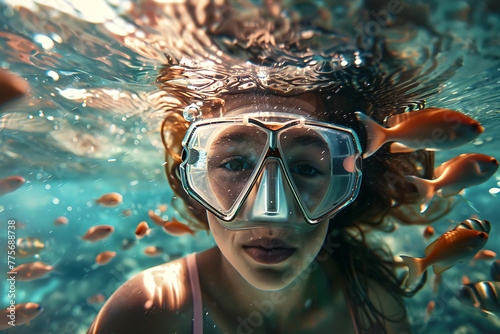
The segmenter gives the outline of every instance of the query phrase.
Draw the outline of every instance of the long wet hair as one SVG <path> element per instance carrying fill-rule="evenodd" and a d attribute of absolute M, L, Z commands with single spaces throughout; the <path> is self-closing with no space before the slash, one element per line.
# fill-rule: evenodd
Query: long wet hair
<path fill-rule="evenodd" d="M 265 13 L 252 19 L 244 15 L 239 16 L 234 13 L 235 9 L 224 4 L 219 7 L 212 3 L 207 7 L 203 22 L 195 17 L 195 6 L 188 4 L 195 27 L 204 27 L 213 48 L 223 51 L 207 60 L 191 59 L 168 56 L 156 83 L 166 93 L 162 109 L 166 112 L 161 131 L 165 152 L 165 169 L 168 180 L 176 196 L 172 202 L 174 207 L 193 228 L 208 230 L 206 209 L 190 197 L 182 188 L 178 171 L 181 162 L 182 140 L 190 124 L 183 116 L 183 112 L 191 108 L 197 109 L 206 117 L 220 116 L 227 96 L 244 93 L 295 96 L 307 94 L 315 99 L 317 110 L 314 115 L 316 119 L 352 128 L 358 135 L 363 149 L 366 148 L 367 136 L 363 125 L 355 118 L 354 111 L 362 111 L 383 126 L 389 116 L 424 108 L 426 96 L 436 92 L 439 85 L 455 70 L 451 68 L 420 89 L 418 80 L 426 75 L 420 66 L 409 69 L 397 65 L 397 56 L 376 47 L 382 45 L 376 41 L 367 46 L 334 32 L 327 27 L 312 27 L 307 18 L 287 20 L 272 8 Z M 384 145 L 374 154 L 362 162 L 363 177 L 359 194 L 355 201 L 330 220 L 327 242 L 319 254 L 330 254 L 321 264 L 327 272 L 338 265 L 347 285 L 346 291 L 359 327 L 360 319 L 364 319 L 362 331 L 368 333 L 386 333 L 384 321 L 400 322 L 406 318 L 406 311 L 401 297 L 411 297 L 424 285 L 425 278 L 412 292 L 402 288 L 403 277 L 397 277 L 396 264 L 389 248 L 383 244 L 375 245 L 368 239 L 372 231 L 393 232 L 396 213 L 398 224 L 411 224 L 412 211 L 403 209 L 418 206 L 421 199 L 414 185 L 406 181 L 406 176 L 411 175 L 431 179 L 433 174 L 434 154 L 425 150 L 408 153 L 390 154 L 389 145 Z M 384 314 L 367 295 L 368 286 L 374 282 L 401 303 L 402 312 L 394 318 Z M 399 75 L 387 73 L 379 60 L 384 56 Z M 426 72 L 434 70 L 437 65 L 433 64 Z M 331 244 L 339 246 L 331 253 Z M 449 210 L 447 205 L 442 214 Z M 228 19 L 220 21 L 223 16 Z"/>
<path fill-rule="evenodd" d="M 390 318 L 381 311 L 367 295 L 368 282 L 374 282 L 390 294 L 395 296 L 394 300 L 401 301 L 401 296 L 409 297 L 422 287 L 422 282 L 414 291 L 408 291 L 402 288 L 403 278 L 398 278 L 394 269 L 394 261 L 390 251 L 386 246 L 369 247 L 367 233 L 374 230 L 390 233 L 395 225 L 390 218 L 391 210 L 406 205 L 417 205 L 420 199 L 416 188 L 404 178 L 408 175 L 416 175 L 427 178 L 432 178 L 434 162 L 434 153 L 425 151 L 401 154 L 390 154 L 387 144 L 370 157 L 362 162 L 363 177 L 359 194 L 355 201 L 330 220 L 328 235 L 328 245 L 324 246 L 321 252 L 330 254 L 330 261 L 324 261 L 320 264 L 328 273 L 334 265 L 339 267 L 347 285 L 346 291 L 353 306 L 353 311 L 356 318 L 363 317 L 368 323 L 365 332 L 381 333 L 385 331 L 384 321 L 401 321 L 406 317 L 404 303 L 400 304 L 402 312 L 397 318 Z M 181 142 L 190 124 L 183 118 L 182 113 L 189 105 L 187 100 L 183 105 L 184 109 L 178 105 L 168 111 L 162 126 L 162 134 L 165 147 L 165 169 L 167 177 L 177 197 L 174 201 L 174 205 L 177 209 L 192 226 L 199 229 L 208 229 L 206 209 L 191 198 L 181 186 L 178 170 L 181 160 Z M 374 119 L 382 123 L 389 111 L 365 101 L 354 89 L 345 87 L 335 92 L 330 90 L 306 92 L 316 98 L 317 112 L 314 117 L 319 120 L 352 128 L 359 136 L 363 150 L 366 148 L 366 133 L 362 124 L 356 118 L 353 112 L 358 110 L 365 111 L 370 110 L 369 115 Z M 202 113 L 210 116 L 217 115 L 224 98 L 214 98 L 204 103 L 209 106 Z M 331 251 L 332 243 L 337 247 L 332 255 Z M 255 94 L 259 91 L 253 89 L 248 92 Z"/>

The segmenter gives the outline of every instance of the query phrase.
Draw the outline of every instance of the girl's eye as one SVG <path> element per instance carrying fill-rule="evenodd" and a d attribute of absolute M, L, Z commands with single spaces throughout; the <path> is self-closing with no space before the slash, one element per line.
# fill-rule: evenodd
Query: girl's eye
<path fill-rule="evenodd" d="M 310 177 L 319 176 L 323 174 L 317 169 L 307 164 L 301 164 L 299 165 L 294 166 L 289 170 L 293 173 L 302 176 L 306 176 Z"/>
<path fill-rule="evenodd" d="M 224 160 L 219 167 L 219 168 L 223 168 L 228 170 L 231 171 L 238 171 L 247 170 L 253 168 L 253 166 L 252 162 L 248 159 L 244 157 L 238 156 L 233 156 Z"/>

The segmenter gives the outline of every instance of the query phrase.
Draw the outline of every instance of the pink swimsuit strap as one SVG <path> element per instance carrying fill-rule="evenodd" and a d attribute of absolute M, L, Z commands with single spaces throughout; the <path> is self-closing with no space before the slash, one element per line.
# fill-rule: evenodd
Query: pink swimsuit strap
<path fill-rule="evenodd" d="M 189 275 L 190 283 L 192 292 L 193 302 L 193 334 L 203 334 L 203 309 L 201 288 L 200 286 L 198 270 L 196 257 L 196 253 L 192 253 L 186 256 L 186 263 Z"/>

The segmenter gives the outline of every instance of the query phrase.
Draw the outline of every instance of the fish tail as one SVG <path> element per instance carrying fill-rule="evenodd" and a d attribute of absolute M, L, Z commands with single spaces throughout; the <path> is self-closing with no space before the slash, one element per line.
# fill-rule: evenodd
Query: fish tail
<path fill-rule="evenodd" d="M 431 180 L 424 179 L 413 175 L 410 175 L 405 177 L 407 181 L 415 185 L 420 196 L 423 200 L 421 207 L 421 212 L 425 212 L 427 209 L 431 200 L 434 196 L 436 192 L 434 185 Z"/>
<path fill-rule="evenodd" d="M 405 288 L 407 288 L 411 286 L 422 274 L 426 269 L 425 263 L 423 259 L 415 258 L 407 256 L 399 256 L 401 257 L 403 262 L 408 266 L 409 270 L 408 278 L 406 280 L 405 284 Z"/>
<path fill-rule="evenodd" d="M 362 158 L 367 158 L 376 152 L 386 141 L 386 130 L 367 115 L 361 112 L 354 112 L 358 120 L 363 123 L 367 132 L 367 147 L 365 152 Z"/>

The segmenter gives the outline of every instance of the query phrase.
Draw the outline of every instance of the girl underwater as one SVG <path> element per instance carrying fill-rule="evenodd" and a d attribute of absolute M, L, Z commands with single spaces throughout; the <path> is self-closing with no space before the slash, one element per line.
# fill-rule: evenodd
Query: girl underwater
<path fill-rule="evenodd" d="M 360 111 L 376 123 L 385 125 L 389 116 L 414 113 L 424 108 L 425 93 L 416 94 L 405 83 L 398 85 L 384 79 L 374 52 L 375 46 L 332 38 L 327 44 L 319 39 L 334 36 L 324 31 L 314 30 L 318 40 L 306 39 L 305 19 L 294 21 L 288 26 L 281 24 L 281 13 L 268 3 L 266 15 L 256 18 L 229 16 L 221 26 L 210 25 L 216 11 L 208 5 L 204 24 L 215 39 L 233 37 L 236 42 L 226 44 L 226 51 L 231 54 L 226 63 L 171 57 L 160 73 L 157 83 L 170 98 L 165 104 L 166 116 L 161 128 L 166 154 L 165 171 L 177 198 L 173 201 L 177 210 L 192 228 L 210 231 L 218 246 L 141 272 L 122 285 L 108 300 L 89 329 L 89 333 L 284 333 L 411 333 L 403 298 L 413 296 L 425 283 L 425 276 L 412 291 L 403 287 L 405 277 L 399 274 L 393 255 L 386 245 L 370 238 L 372 231 L 392 232 L 394 226 L 390 217 L 397 214 L 398 223 L 412 223 L 413 211 L 404 208 L 420 207 L 423 196 L 409 176 L 432 179 L 434 174 L 434 153 L 421 148 L 402 153 L 392 153 L 389 145 L 383 145 L 368 157 L 362 158 L 372 140 L 369 127 L 356 113 Z M 444 216 L 452 206 L 452 200 L 438 199 L 435 218 Z M 258 28 L 270 22 L 275 29 L 271 39 L 260 36 Z"/>

